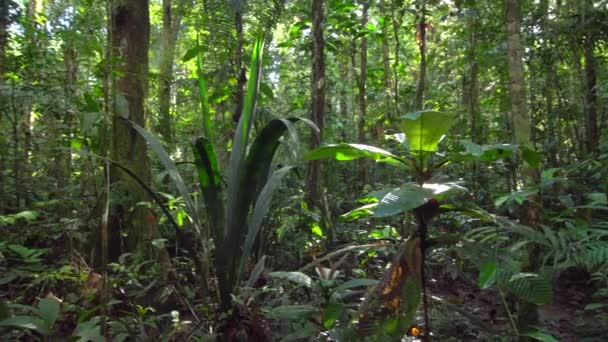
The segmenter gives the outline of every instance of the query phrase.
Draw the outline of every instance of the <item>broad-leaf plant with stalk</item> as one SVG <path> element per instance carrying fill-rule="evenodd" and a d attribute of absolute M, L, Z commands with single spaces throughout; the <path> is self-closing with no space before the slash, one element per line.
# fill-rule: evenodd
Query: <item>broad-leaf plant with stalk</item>
<path fill-rule="evenodd" d="M 367 297 L 359 312 L 359 335 L 390 336 L 396 338 L 404 335 L 410 326 L 422 298 L 425 316 L 425 325 L 429 327 L 429 321 L 425 291 L 424 256 L 427 245 L 427 226 L 440 211 L 440 203 L 453 194 L 467 190 L 456 183 L 429 183 L 436 171 L 453 159 L 468 160 L 493 161 L 511 154 L 516 149 L 515 145 L 502 144 L 481 146 L 470 142 L 462 142 L 466 150 L 456 157 L 447 158 L 436 153 L 440 142 L 455 122 L 452 114 L 435 111 L 417 111 L 401 116 L 398 122 L 403 133 L 397 135 L 398 139 L 408 147 L 409 153 L 402 157 L 377 147 L 359 144 L 343 143 L 322 146 L 310 152 L 306 157 L 309 160 L 332 158 L 343 161 L 365 158 L 392 165 L 412 176 L 415 181 L 405 183 L 400 186 L 376 191 L 369 196 L 376 200 L 342 216 L 349 218 L 356 218 L 369 215 L 376 217 L 387 217 L 412 212 L 417 222 L 417 229 L 409 238 L 404 241 L 395 256 L 391 266 L 375 289 Z"/>

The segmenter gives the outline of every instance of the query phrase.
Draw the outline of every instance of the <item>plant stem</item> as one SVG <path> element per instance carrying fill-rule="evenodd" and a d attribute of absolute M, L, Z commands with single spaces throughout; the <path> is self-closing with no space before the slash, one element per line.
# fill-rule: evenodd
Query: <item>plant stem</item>
<path fill-rule="evenodd" d="M 506 301 L 503 291 L 499 289 L 499 294 L 500 292 L 501 299 L 506 311 L 513 330 L 516 336 L 519 336 L 519 332 L 516 324 L 512 314 Z"/>

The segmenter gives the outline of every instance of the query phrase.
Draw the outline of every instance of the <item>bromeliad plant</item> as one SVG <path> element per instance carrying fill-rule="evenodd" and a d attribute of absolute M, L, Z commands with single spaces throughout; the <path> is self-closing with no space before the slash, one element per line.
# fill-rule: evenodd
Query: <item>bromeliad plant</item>
<path fill-rule="evenodd" d="M 211 115 L 207 102 L 207 93 L 206 84 L 202 74 L 202 61 L 199 53 L 201 49 L 197 45 L 199 82 L 204 136 L 196 138 L 192 144 L 200 186 L 205 204 L 206 219 L 199 211 L 175 165 L 158 140 L 143 128 L 133 123 L 133 128 L 144 137 L 159 157 L 182 196 L 193 226 L 204 246 L 208 245 L 208 232 L 203 228 L 208 227 L 215 247 L 215 271 L 218 281 L 220 303 L 223 308 L 228 308 L 231 303 L 231 294 L 240 280 L 246 263 L 250 256 L 254 242 L 260 230 L 263 219 L 269 208 L 274 190 L 279 186 L 283 177 L 292 169 L 288 165 L 271 172 L 271 164 L 281 138 L 285 133 L 292 130 L 293 123 L 303 121 L 315 128 L 313 123 L 303 118 L 274 119 L 263 128 L 255 139 L 250 138 L 260 83 L 264 37 L 260 35 L 254 44 L 244 105 L 233 140 L 227 176 L 227 186 L 223 185 L 222 176 L 213 144 L 213 132 Z M 208 250 L 203 250 L 204 255 L 208 255 Z"/>
<path fill-rule="evenodd" d="M 333 158 L 340 160 L 352 160 L 364 157 L 395 166 L 411 175 L 415 181 L 406 183 L 398 187 L 380 190 L 372 193 L 370 197 L 375 198 L 374 202 L 343 215 L 346 218 L 356 218 L 369 215 L 377 217 L 388 217 L 411 211 L 417 220 L 417 231 L 403 243 L 393 261 L 392 265 L 376 288 L 367 298 L 359 314 L 359 334 L 380 336 L 387 335 L 394 337 L 404 336 L 410 326 L 422 296 L 425 312 L 425 326 L 429 326 L 425 291 L 424 254 L 427 243 L 427 227 L 430 222 L 439 212 L 440 207 L 439 202 L 456 193 L 467 190 L 454 183 L 428 183 L 435 172 L 453 159 L 440 156 L 435 153 L 441 140 L 455 122 L 451 114 L 435 111 L 417 111 L 400 117 L 399 125 L 404 133 L 397 136 L 409 149 L 409 153 L 403 157 L 373 146 L 344 143 L 323 146 L 310 152 L 306 158 L 310 160 Z M 465 152 L 459 155 L 457 159 L 488 161 L 493 161 L 511 154 L 517 146 L 511 145 L 500 145 L 482 146 L 465 142 Z"/>

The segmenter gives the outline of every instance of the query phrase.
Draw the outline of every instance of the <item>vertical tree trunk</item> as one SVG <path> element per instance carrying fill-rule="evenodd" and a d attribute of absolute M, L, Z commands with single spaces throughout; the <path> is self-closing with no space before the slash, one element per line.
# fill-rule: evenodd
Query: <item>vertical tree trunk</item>
<path fill-rule="evenodd" d="M 181 14 L 179 9 L 172 11 L 172 0 L 163 0 L 162 6 L 163 10 L 163 24 L 161 36 L 161 43 L 159 69 L 159 87 L 158 92 L 160 125 L 159 132 L 171 150 L 173 149 L 174 137 L 174 133 L 171 112 L 171 100 L 173 77 L 173 66 L 175 54 L 175 48 L 181 22 Z"/>
<path fill-rule="evenodd" d="M 111 41 L 112 40 L 113 57 L 120 61 L 117 68 L 120 74 L 113 84 L 113 99 L 112 140 L 111 153 L 112 159 L 121 163 L 128 167 L 145 182 L 149 184 L 151 180 L 150 166 L 146 142 L 131 126 L 127 119 L 141 126 L 146 125 L 144 103 L 147 85 L 149 35 L 150 30 L 148 4 L 148 0 L 126 0 L 117 2 L 113 9 Z M 148 196 L 142 188 L 119 169 L 115 167 L 111 170 L 112 182 L 122 192 L 113 198 L 119 200 L 113 210 L 110 231 L 121 230 L 128 233 L 127 250 L 133 250 L 144 245 L 148 236 L 149 221 L 151 212 L 137 203 L 150 201 Z"/>
<path fill-rule="evenodd" d="M 418 82 L 417 86 L 414 106 L 416 110 L 422 110 L 424 106 L 424 94 L 426 83 L 427 62 L 426 57 L 426 18 L 425 14 L 426 8 L 426 0 L 421 0 L 420 19 L 417 26 L 417 42 L 419 47 L 420 57 L 419 71 L 418 78 Z"/>
<path fill-rule="evenodd" d="M 384 106 L 387 110 L 387 115 L 389 119 L 395 119 L 398 115 L 395 108 L 389 104 L 393 100 L 393 96 L 391 95 L 392 87 L 392 79 L 390 61 L 390 52 L 389 39 L 390 39 L 388 22 L 386 20 L 382 27 L 382 56 L 384 71 L 384 85 L 386 96 L 386 100 L 387 104 Z M 387 16 L 387 12 L 385 0 L 381 0 L 379 4 L 379 10 L 382 15 Z"/>
<path fill-rule="evenodd" d="M 526 110 L 524 80 L 524 72 L 522 60 L 521 29 L 521 7 L 520 0 L 506 0 L 507 46 L 509 80 L 510 78 L 509 93 L 511 101 L 511 114 L 513 125 L 513 141 L 521 146 L 530 147 L 531 141 L 531 127 L 529 115 Z M 538 306 L 525 301 L 519 301 L 518 326 L 521 331 L 526 331 L 538 323 Z M 538 222 L 538 210 L 535 198 L 530 198 L 526 206 L 522 206 L 520 220 L 524 224 L 534 227 Z M 535 170 L 524 163 L 521 168 L 521 179 L 525 187 L 535 183 Z M 524 267 L 528 271 L 535 272 L 537 268 L 536 255 L 538 251 L 534 248 L 530 248 L 529 253 L 530 263 Z"/>
<path fill-rule="evenodd" d="M 587 30 L 584 38 L 584 42 L 585 76 L 585 133 L 586 138 L 585 142 L 586 152 L 590 154 L 595 154 L 599 153 L 599 136 L 597 119 L 598 115 L 597 78 L 596 65 L 596 59 L 594 54 L 595 44 L 595 34 L 593 30 Z M 587 21 L 588 16 L 593 14 L 589 13 L 593 8 L 592 0 L 584 0 L 581 18 L 582 23 Z"/>
<path fill-rule="evenodd" d="M 393 36 L 395 43 L 395 47 L 393 69 L 393 90 L 394 102 L 396 117 L 400 114 L 399 74 L 400 48 L 400 30 L 401 24 L 403 17 L 401 13 L 399 8 L 396 7 L 396 1 L 391 1 L 391 19 L 393 27 Z"/>
<path fill-rule="evenodd" d="M 5 73 L 8 71 L 6 55 L 6 50 L 8 39 L 9 11 L 9 0 L 0 0 L 0 88 L 5 84 Z M 1 134 L 0 137 L 0 159 L 0 182 L 0 194 L 7 194 L 5 182 L 4 171 L 7 167 L 7 159 L 9 147 L 6 134 Z M 4 195 L 0 197 L 0 216 L 5 213 L 6 206 L 5 202 L 8 198 Z M 8 109 L 7 107 L 8 99 L 1 97 L 0 100 L 0 112 L 4 112 Z M 5 116 L 0 114 L 0 128 L 3 132 L 7 132 L 8 128 L 5 125 Z"/>
<path fill-rule="evenodd" d="M 365 129 L 367 112 L 367 91 L 366 91 L 368 59 L 368 41 L 366 36 L 361 37 L 360 60 L 360 73 L 358 81 L 358 91 L 359 89 L 358 98 L 359 109 L 358 130 L 358 141 L 361 145 L 366 143 Z M 360 173 L 361 171 L 360 178 L 363 186 L 369 183 L 369 177 L 368 162 L 366 158 L 359 158 Z M 362 30 L 366 27 L 368 22 L 369 0 L 363 0 L 362 3 L 363 6 L 361 24 Z"/>
<path fill-rule="evenodd" d="M 313 133 L 311 137 L 310 147 L 314 148 L 319 146 L 321 142 L 323 132 L 326 89 L 325 60 L 324 51 L 325 42 L 323 34 L 324 14 L 324 0 L 312 0 L 312 35 L 313 39 L 312 56 L 313 60 L 312 67 L 312 104 L 311 119 L 320 128 L 320 133 L 317 135 Z M 309 203 L 321 207 L 320 179 L 321 171 L 321 165 L 319 160 L 309 162 L 308 168 L 307 189 L 307 196 Z"/>
<path fill-rule="evenodd" d="M 478 22 L 478 15 L 476 6 L 474 0 L 468 0 L 467 3 L 468 10 L 472 12 L 467 17 L 468 38 L 467 47 L 467 70 L 468 72 L 465 93 L 465 105 L 471 121 L 470 132 L 472 141 L 479 144 L 484 143 L 483 132 L 483 124 L 481 121 L 481 115 L 479 105 L 479 83 L 478 78 L 479 70 L 476 50 L 477 48 Z"/>

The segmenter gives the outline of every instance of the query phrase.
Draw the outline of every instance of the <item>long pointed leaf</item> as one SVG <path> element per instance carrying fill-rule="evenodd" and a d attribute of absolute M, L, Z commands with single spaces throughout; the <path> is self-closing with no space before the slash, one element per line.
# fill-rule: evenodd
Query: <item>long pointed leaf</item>
<path fill-rule="evenodd" d="M 245 264 L 249 259 L 253 245 L 258 234 L 262 223 L 270 207 L 271 201 L 275 191 L 281 183 L 282 178 L 294 167 L 288 166 L 275 171 L 266 183 L 257 199 L 252 213 L 248 223 L 248 230 L 244 245 L 243 246 L 243 253 L 241 257 L 239 271 L 239 276 L 243 272 Z"/>
<path fill-rule="evenodd" d="M 255 42 L 252 56 L 246 96 L 242 114 L 241 114 L 233 142 L 229 166 L 228 185 L 227 212 L 228 227 L 232 226 L 237 222 L 240 217 L 233 217 L 236 212 L 236 207 L 243 192 L 240 188 L 242 175 L 245 171 L 244 166 L 246 153 L 251 127 L 253 120 L 255 108 L 261 75 L 261 70 L 263 46 L 264 40 L 262 34 Z M 225 234 L 229 234 L 226 230 Z"/>
<path fill-rule="evenodd" d="M 194 149 L 195 163 L 197 170 L 202 193 L 205 203 L 207 214 L 210 219 L 215 241 L 219 241 L 223 238 L 224 216 L 224 205 L 222 191 L 221 176 L 215 151 L 211 143 L 207 138 L 202 137 L 197 139 L 194 145 Z"/>
<path fill-rule="evenodd" d="M 240 254 L 239 245 L 243 237 L 237 233 L 240 229 L 246 229 L 245 217 L 249 209 L 247 205 L 243 205 L 243 198 L 253 196 L 245 191 L 241 186 L 245 172 L 246 152 L 254 116 L 257 97 L 261 75 L 262 57 L 264 38 L 261 33 L 255 42 L 252 56 L 249 76 L 243 109 L 237 127 L 233 141 L 228 172 L 228 182 L 226 212 L 226 229 L 217 255 L 220 259 L 217 263 L 222 263 L 222 267 L 226 267 L 229 271 L 226 275 L 226 285 L 220 285 L 220 295 L 223 307 L 230 303 L 230 294 L 235 283 L 235 278 Z M 235 234 L 236 240 L 232 239 Z"/>
<path fill-rule="evenodd" d="M 192 219 L 192 222 L 199 236 L 202 232 L 198 212 L 191 197 L 187 187 L 180 174 L 176 166 L 158 139 L 151 134 L 146 129 L 131 121 L 129 121 L 134 129 L 149 143 L 152 150 L 156 153 L 175 185 L 178 191 L 184 200 L 188 213 Z"/>
<path fill-rule="evenodd" d="M 206 81 L 203 72 L 203 65 L 201 53 L 202 50 L 199 44 L 198 35 L 197 33 L 197 47 L 198 51 L 197 56 L 197 74 L 199 89 L 201 112 L 203 124 L 203 133 L 205 137 L 211 141 L 213 139 L 212 132 L 211 114 L 210 113 L 208 101 L 208 95 Z"/>

